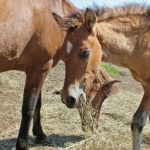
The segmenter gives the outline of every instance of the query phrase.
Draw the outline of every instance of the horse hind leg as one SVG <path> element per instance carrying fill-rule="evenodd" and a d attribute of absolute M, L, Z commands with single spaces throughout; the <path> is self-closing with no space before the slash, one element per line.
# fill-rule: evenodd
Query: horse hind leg
<path fill-rule="evenodd" d="M 145 127 L 146 120 L 148 113 L 144 111 L 138 109 L 136 113 L 134 114 L 132 123 L 131 127 L 132 131 L 133 143 L 133 150 L 141 150 L 141 135 L 144 125 Z"/>
<path fill-rule="evenodd" d="M 41 91 L 37 102 L 37 103 L 34 114 L 33 119 L 33 127 L 32 131 L 34 136 L 35 136 L 35 142 L 38 144 L 42 144 L 49 143 L 48 139 L 47 138 L 47 137 L 43 131 L 41 124 L 41 120 L 40 113 L 42 103 L 41 100 L 42 95 L 41 97 Z"/>
<path fill-rule="evenodd" d="M 34 111 L 37 103 L 38 98 L 40 94 L 41 88 L 45 79 L 47 72 L 48 71 L 38 70 L 34 70 L 30 69 L 33 71 L 28 71 L 26 74 L 26 82 L 25 86 L 23 99 L 22 112 L 22 117 L 21 124 L 17 141 L 16 146 L 16 150 L 28 150 L 28 138 L 29 130 L 31 122 L 32 119 L 34 115 Z"/>
<path fill-rule="evenodd" d="M 145 88 L 145 92 L 143 98 L 139 107 L 133 117 L 132 123 L 131 126 L 132 133 L 133 143 L 133 150 L 139 150 L 143 149 L 141 147 L 141 139 L 143 127 L 145 126 L 147 117 L 149 115 L 150 105 L 150 90 L 149 88 Z"/>

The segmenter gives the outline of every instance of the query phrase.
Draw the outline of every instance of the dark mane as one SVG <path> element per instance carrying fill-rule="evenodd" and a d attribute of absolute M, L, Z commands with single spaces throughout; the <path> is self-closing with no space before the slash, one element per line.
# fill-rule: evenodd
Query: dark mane
<path fill-rule="evenodd" d="M 97 7 L 94 9 L 97 15 L 98 19 L 98 21 L 104 20 L 106 19 L 119 17 L 127 15 L 143 15 L 150 16 L 150 7 L 148 6 L 146 6 L 138 4 L 130 4 L 129 6 L 129 4 L 124 6 L 111 8 L 107 7 Z"/>

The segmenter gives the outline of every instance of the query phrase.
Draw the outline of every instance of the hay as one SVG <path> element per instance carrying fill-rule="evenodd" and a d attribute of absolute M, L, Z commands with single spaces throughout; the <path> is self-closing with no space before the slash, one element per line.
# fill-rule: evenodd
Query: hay
<path fill-rule="evenodd" d="M 97 128 L 98 126 L 95 115 L 97 113 L 99 113 L 98 110 L 97 110 L 93 108 L 91 102 L 93 101 L 90 99 L 86 99 L 82 94 L 79 99 L 78 109 L 80 116 L 82 124 L 82 127 L 83 131 L 88 132 L 95 132 L 93 133 L 97 132 Z M 100 68 L 95 77 L 98 81 L 99 82 L 98 84 L 100 85 L 99 89 L 102 88 L 103 85 L 107 82 L 112 80 L 112 79 L 105 70 L 105 69 Z M 87 85 L 86 80 L 87 82 L 87 78 L 85 76 L 85 81 L 84 79 L 82 84 L 86 85 L 85 86 L 85 90 L 86 92 Z M 96 95 L 99 91 L 100 90 L 97 90 L 95 95 L 96 97 Z"/>
<path fill-rule="evenodd" d="M 93 132 L 94 119 L 91 114 L 93 113 L 91 113 L 93 109 L 92 106 L 92 104 L 87 100 L 85 98 L 82 94 L 79 99 L 79 102 L 78 109 L 81 119 L 82 123 L 82 127 L 83 131 L 88 132 Z"/>

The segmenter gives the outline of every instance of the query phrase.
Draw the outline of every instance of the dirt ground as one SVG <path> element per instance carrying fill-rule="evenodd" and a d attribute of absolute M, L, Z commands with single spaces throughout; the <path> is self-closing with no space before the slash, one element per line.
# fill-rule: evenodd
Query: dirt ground
<path fill-rule="evenodd" d="M 120 93 L 107 99 L 104 104 L 102 109 L 100 122 L 99 125 L 99 132 L 94 135 L 88 135 L 82 131 L 81 126 L 79 115 L 77 109 L 67 109 L 65 105 L 61 103 L 60 96 L 53 94 L 54 90 L 59 90 L 63 87 L 64 71 L 64 67 L 61 62 L 59 65 L 50 72 L 47 78 L 43 87 L 43 94 L 42 118 L 42 122 L 43 128 L 48 137 L 52 144 L 46 145 L 38 145 L 34 144 L 34 139 L 30 131 L 30 135 L 29 146 L 31 150 L 62 150 L 60 149 L 72 150 L 131 150 L 131 135 L 130 126 L 133 114 L 137 108 L 139 104 L 142 97 L 143 91 L 140 85 L 132 79 L 130 75 L 127 70 L 121 69 L 124 76 L 121 78 L 122 82 L 122 87 Z M 0 150 L 10 150 L 15 149 L 15 145 L 19 127 L 20 123 L 21 114 L 22 96 L 25 78 L 24 73 L 13 71 L 9 72 L 3 73 L 0 76 L 0 142 Z M 148 121 L 143 133 L 143 139 L 142 144 L 143 150 L 150 150 L 150 132 L 149 123 Z"/>

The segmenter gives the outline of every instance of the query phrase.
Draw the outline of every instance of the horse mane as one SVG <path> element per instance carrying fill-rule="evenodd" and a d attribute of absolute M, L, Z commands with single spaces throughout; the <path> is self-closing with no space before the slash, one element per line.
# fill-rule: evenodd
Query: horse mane
<path fill-rule="evenodd" d="M 62 3 L 66 3 L 64 4 L 68 5 L 69 8 L 73 8 L 74 10 L 78 10 L 76 6 L 75 8 L 75 5 L 70 1 L 72 0 L 62 0 Z"/>
<path fill-rule="evenodd" d="M 128 15 L 141 15 L 150 16 L 150 7 L 148 6 L 143 5 L 134 3 L 133 4 L 129 4 L 124 6 L 114 7 L 115 8 L 105 7 L 97 7 L 97 5 L 94 9 L 95 13 L 96 13 L 98 18 L 98 22 L 102 21 L 103 20 L 111 18 L 115 18 Z"/>
<path fill-rule="evenodd" d="M 64 15 L 68 15 L 68 13 L 72 13 L 78 10 L 78 8 L 70 1 L 72 0 L 47 0 L 47 2 L 50 8 L 52 7 L 53 8 L 54 7 L 55 8 L 56 6 L 58 15 L 60 10 L 61 13 L 61 9 L 62 10 L 64 14 L 62 15 L 66 16 Z"/>
<path fill-rule="evenodd" d="M 93 10 L 96 14 L 98 19 L 97 21 L 99 22 L 107 19 L 121 17 L 121 16 L 132 15 L 141 15 L 150 16 L 150 8 L 149 6 L 141 5 L 143 4 L 131 3 L 133 4 L 128 4 L 123 6 L 113 7 L 114 8 L 106 7 L 101 7 L 96 5 L 95 7 L 90 10 Z M 80 12 L 75 12 L 71 14 L 68 16 L 67 16 L 69 21 L 70 20 L 71 20 L 75 18 L 77 22 L 83 22 L 84 14 L 85 10 L 80 10 Z"/>

